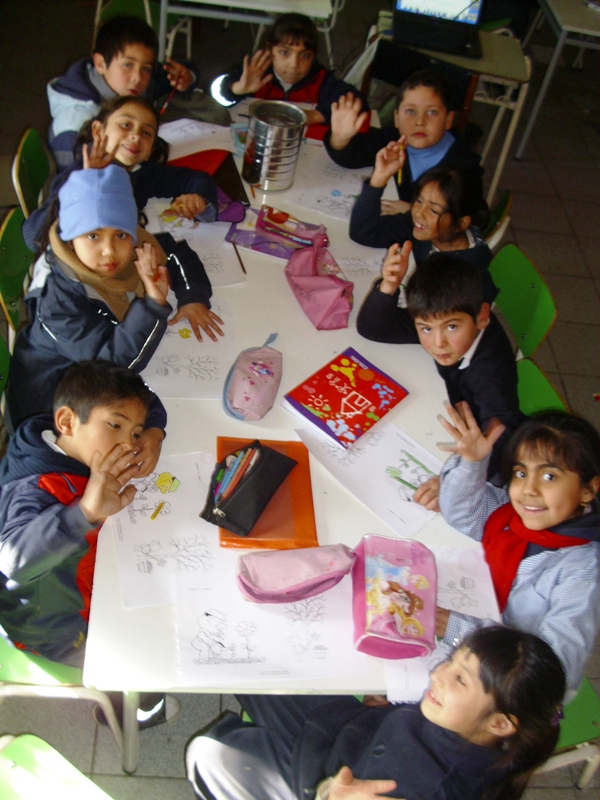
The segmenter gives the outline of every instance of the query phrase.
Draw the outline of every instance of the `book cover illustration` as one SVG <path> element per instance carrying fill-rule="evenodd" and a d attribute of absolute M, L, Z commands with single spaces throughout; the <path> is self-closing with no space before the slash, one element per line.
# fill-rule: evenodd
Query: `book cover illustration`
<path fill-rule="evenodd" d="M 284 406 L 315 426 L 319 431 L 344 448 L 349 448 L 404 398 L 409 392 L 389 376 L 378 369 L 351 347 L 332 359 L 322 368 L 284 396 Z"/>

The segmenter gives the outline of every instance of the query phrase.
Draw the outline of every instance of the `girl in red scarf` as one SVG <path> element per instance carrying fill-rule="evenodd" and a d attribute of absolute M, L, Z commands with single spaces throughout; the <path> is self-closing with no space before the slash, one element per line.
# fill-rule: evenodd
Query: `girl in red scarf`
<path fill-rule="evenodd" d="M 439 447 L 456 455 L 446 463 L 441 475 L 440 507 L 446 521 L 462 532 L 482 543 L 490 569 L 503 621 L 507 624 L 538 635 L 545 639 L 560 657 L 567 674 L 569 690 L 576 690 L 600 625 L 600 523 L 598 515 L 597 494 L 600 488 L 600 435 L 584 420 L 564 412 L 553 411 L 528 419 L 514 434 L 505 449 L 503 475 L 507 488 L 499 488 L 485 482 L 487 464 L 493 445 L 505 428 L 500 424 L 492 425 L 485 434 L 479 429 L 467 404 L 459 403 L 456 408 L 447 407 L 451 422 L 439 420 L 456 442 Z M 437 631 L 448 644 L 475 628 L 488 622 L 439 608 Z"/>

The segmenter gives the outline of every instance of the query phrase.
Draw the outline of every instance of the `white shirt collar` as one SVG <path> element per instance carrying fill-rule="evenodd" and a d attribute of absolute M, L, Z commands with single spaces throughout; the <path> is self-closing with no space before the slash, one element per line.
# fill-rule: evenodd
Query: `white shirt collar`
<path fill-rule="evenodd" d="M 463 357 L 459 367 L 460 370 L 465 369 L 470 366 L 470 363 L 475 353 L 485 329 L 484 327 L 479 333 L 468 350 Z"/>
<path fill-rule="evenodd" d="M 50 448 L 56 452 L 66 455 L 65 451 L 61 447 L 56 444 L 57 438 L 52 430 L 44 430 L 41 435 L 42 439 Z"/>

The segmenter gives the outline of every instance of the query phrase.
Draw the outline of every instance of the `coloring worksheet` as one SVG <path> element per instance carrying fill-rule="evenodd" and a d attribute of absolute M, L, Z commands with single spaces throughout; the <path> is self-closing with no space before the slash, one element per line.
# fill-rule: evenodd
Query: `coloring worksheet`
<path fill-rule="evenodd" d="M 221 399 L 226 376 L 238 353 L 236 342 L 233 313 L 228 301 L 215 302 L 213 298 L 211 310 L 218 315 L 223 322 L 224 337 L 218 336 L 218 341 L 213 342 L 203 330 L 202 335 L 202 342 L 198 341 L 187 320 L 183 319 L 174 325 L 168 327 L 158 347 L 147 366 L 141 374 L 144 380 L 159 397 L 176 398 L 184 398 Z"/>
<path fill-rule="evenodd" d="M 489 569 L 482 550 L 464 550 L 435 546 L 430 546 L 435 556 L 438 575 L 437 600 L 439 606 L 483 619 L 500 621 L 499 611 Z M 420 700 L 428 684 L 430 671 L 439 663 L 448 658 L 452 648 L 438 639 L 435 650 L 427 656 L 420 658 L 390 661 L 386 663 L 387 697 L 392 702 L 408 702 Z"/>
<path fill-rule="evenodd" d="M 174 160 L 195 153 L 211 149 L 218 149 L 236 152 L 229 127 L 223 126 L 191 119 L 178 119 L 160 125 L 158 135 L 170 144 L 169 159 Z"/>
<path fill-rule="evenodd" d="M 410 538 L 435 514 L 410 500 L 420 484 L 439 473 L 442 462 L 389 422 L 382 420 L 352 446 L 345 450 L 328 441 L 320 434 L 307 426 L 296 431 L 313 456 L 325 466 L 344 486 L 399 535 L 404 538 Z"/>
<path fill-rule="evenodd" d="M 127 608 L 174 602 L 176 596 L 172 576 L 184 572 L 197 573 L 204 582 L 218 580 L 214 575 L 218 537 L 217 527 L 198 517 L 204 506 L 215 459 L 206 449 L 200 452 L 160 458 L 154 472 L 149 476 L 131 481 L 137 490 L 136 496 L 131 504 L 107 520 L 107 524 L 113 531 L 123 603 Z"/>
<path fill-rule="evenodd" d="M 223 222 L 205 223 L 180 217 L 169 212 L 170 204 L 166 199 L 152 198 L 144 209 L 148 221 L 147 230 L 153 233 L 169 232 L 177 241 L 186 240 L 193 251 L 198 255 L 204 266 L 213 288 L 245 282 L 246 278 L 231 243 L 225 241 L 225 237 L 230 227 L 230 223 Z"/>
<path fill-rule="evenodd" d="M 370 176 L 372 168 L 351 170 L 339 166 L 330 159 L 322 143 L 308 139 L 302 146 L 296 169 L 293 187 L 290 190 L 290 201 L 294 204 L 311 209 L 317 209 L 329 216 L 344 220 L 349 220 L 351 211 L 356 198 L 360 192 L 363 181 Z"/>
<path fill-rule="evenodd" d="M 286 679 L 367 674 L 367 657 L 354 650 L 352 631 L 352 581 L 348 575 L 334 588 L 316 596 L 292 603 L 275 604 L 255 603 L 246 600 L 236 586 L 235 567 L 238 555 L 235 551 L 220 549 L 216 557 L 215 569 L 222 578 L 218 586 L 208 587 L 200 573 L 180 572 L 177 576 L 178 598 L 176 607 L 178 660 L 181 685 L 235 686 L 237 681 L 263 680 L 267 677 Z"/>

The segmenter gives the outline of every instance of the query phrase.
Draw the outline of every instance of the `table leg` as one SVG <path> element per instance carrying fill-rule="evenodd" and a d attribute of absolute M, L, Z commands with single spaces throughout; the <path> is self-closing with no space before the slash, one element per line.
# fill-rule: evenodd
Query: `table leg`
<path fill-rule="evenodd" d="M 168 0 L 161 0 L 159 22 L 159 32 L 158 36 L 159 46 L 158 61 L 162 64 L 165 58 L 166 46 L 167 22 L 167 10 Z"/>
<path fill-rule="evenodd" d="M 551 59 L 547 69 L 526 127 L 515 155 L 515 159 L 520 159 L 524 151 L 546 93 L 553 76 L 555 68 L 562 51 L 567 35 L 567 31 L 562 30 L 559 37 Z"/>
<path fill-rule="evenodd" d="M 138 738 L 139 735 L 137 717 L 137 711 L 140 699 L 140 692 L 131 692 L 124 693 L 123 712 L 123 743 L 122 766 L 124 772 L 132 774 L 136 771 L 138 762 L 138 747 L 139 743 Z"/>

